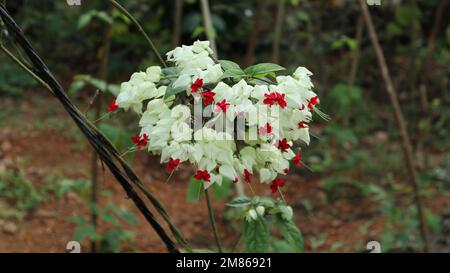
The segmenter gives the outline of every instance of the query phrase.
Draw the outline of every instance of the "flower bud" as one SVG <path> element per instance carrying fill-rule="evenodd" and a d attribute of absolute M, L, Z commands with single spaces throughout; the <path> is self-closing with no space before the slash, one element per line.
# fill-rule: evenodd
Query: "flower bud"
<path fill-rule="evenodd" d="M 292 207 L 288 206 L 280 206 L 279 208 L 282 214 L 281 217 L 286 220 L 291 220 L 293 216 L 293 211 Z"/>
<path fill-rule="evenodd" d="M 265 210 L 265 208 L 264 207 L 260 205 L 260 207 L 259 205 L 256 209 L 257 213 L 261 216 L 264 216 Z"/>
<path fill-rule="evenodd" d="M 256 211 L 254 210 L 256 209 L 250 209 L 247 214 L 246 216 L 246 220 L 249 221 L 256 220 L 258 216 Z"/>

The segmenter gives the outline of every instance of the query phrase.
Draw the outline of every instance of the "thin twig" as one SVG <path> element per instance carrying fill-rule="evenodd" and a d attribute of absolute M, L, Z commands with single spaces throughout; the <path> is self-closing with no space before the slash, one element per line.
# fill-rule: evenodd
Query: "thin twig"
<path fill-rule="evenodd" d="M 5 54 L 14 62 L 17 64 L 23 69 L 37 81 L 52 92 L 53 94 L 53 92 L 47 83 L 45 82 L 27 66 L 22 60 L 18 58 L 2 44 L 0 44 L 0 47 Z"/>
<path fill-rule="evenodd" d="M 364 25 L 364 18 L 360 15 L 358 18 L 356 30 L 356 48 L 353 50 L 351 58 L 351 63 L 349 77 L 348 86 L 349 84 L 349 90 L 353 89 L 353 88 L 357 73 L 360 60 L 360 49 L 363 35 Z"/>
<path fill-rule="evenodd" d="M 218 249 L 218 250 L 221 254 L 223 252 L 220 240 L 220 237 L 218 229 L 216 225 L 215 217 L 214 214 L 211 203 L 208 191 L 208 189 L 206 189 L 204 190 L 205 194 L 205 198 L 208 210 L 208 212 L 212 229 L 214 234 L 216 245 Z"/>
<path fill-rule="evenodd" d="M 134 25 L 138 28 L 139 32 L 143 35 L 149 44 L 153 52 L 157 58 L 160 63 L 165 67 L 167 67 L 167 65 L 161 56 L 156 47 L 141 25 L 133 15 L 115 0 L 110 0 L 111 3 L 120 11 L 132 21 Z"/>
<path fill-rule="evenodd" d="M 183 13 L 183 0 L 174 0 L 174 6 L 173 23 L 172 44 L 173 48 L 179 46 L 181 38 L 181 28 Z"/>
<path fill-rule="evenodd" d="M 99 61 L 100 65 L 98 75 L 99 73 L 99 79 L 105 82 L 105 88 L 104 93 L 107 89 L 108 75 L 108 68 L 111 39 L 112 29 L 112 23 L 106 24 L 106 27 L 103 36 L 102 46 L 99 50 L 101 54 L 99 54 Z M 98 171 L 98 162 L 99 160 L 98 155 L 93 148 L 91 158 L 91 201 L 95 207 L 98 203 L 98 182 L 99 178 Z M 91 102 L 91 105 L 94 105 L 95 119 L 94 124 L 96 124 L 100 118 L 102 106 L 102 102 L 101 97 L 99 97 L 100 90 L 97 89 L 94 97 Z M 93 226 L 95 230 L 97 230 L 98 224 L 98 220 L 97 209 L 91 209 L 91 221 Z M 91 240 L 91 252 L 97 252 L 97 243 L 95 240 Z M 111 16 L 114 7 L 110 4 L 108 10 L 108 15 Z"/>
<path fill-rule="evenodd" d="M 277 13 L 276 21 L 275 26 L 275 30 L 273 43 L 272 54 L 272 60 L 275 64 L 279 62 L 280 48 L 282 32 L 282 28 L 285 17 L 284 18 L 285 10 L 285 5 L 286 1 L 284 0 L 278 0 Z"/>
<path fill-rule="evenodd" d="M 261 19 L 265 9 L 266 0 L 259 0 L 258 3 L 256 14 L 254 18 L 252 31 L 249 37 L 249 39 L 247 45 L 246 62 L 246 66 L 249 66 L 253 64 L 254 60 L 254 52 L 256 47 L 259 31 L 260 33 L 260 27 Z"/>
<path fill-rule="evenodd" d="M 213 56 L 217 61 L 218 57 L 218 53 L 216 44 L 215 40 L 216 36 L 215 30 L 213 25 L 212 20 L 211 12 L 209 6 L 208 0 L 200 0 L 201 7 L 206 35 L 208 39 L 210 42 L 211 48 L 213 51 Z"/>
<path fill-rule="evenodd" d="M 429 102 L 428 95 L 427 82 L 430 78 L 432 68 L 431 66 L 434 49 L 436 45 L 436 39 L 441 26 L 444 13 L 448 0 L 441 0 L 438 4 L 435 13 L 435 19 L 433 25 L 432 30 L 428 39 L 427 46 L 427 52 L 426 54 L 424 72 L 422 73 L 421 82 L 419 88 L 420 99 L 422 116 L 425 126 L 423 131 L 419 137 L 419 144 L 422 148 L 423 158 L 423 168 L 427 169 L 429 165 L 428 147 L 430 130 L 431 124 L 429 112 Z"/>

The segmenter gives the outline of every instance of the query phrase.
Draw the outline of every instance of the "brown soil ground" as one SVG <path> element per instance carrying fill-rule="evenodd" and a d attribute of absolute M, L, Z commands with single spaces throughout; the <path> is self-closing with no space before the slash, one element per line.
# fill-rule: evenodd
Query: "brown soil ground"
<path fill-rule="evenodd" d="M 54 98 L 38 97 L 38 99 L 21 103 L 3 100 L 0 104 L 5 116 L 0 121 L 0 168 L 7 169 L 20 168 L 29 180 L 39 187 L 49 175 L 57 173 L 71 179 L 88 178 L 91 154 L 91 150 L 84 140 L 75 138 L 71 134 L 76 130 Z M 341 199 L 331 202 L 326 202 L 321 176 L 307 174 L 292 174 L 287 177 L 286 200 L 294 207 L 296 223 L 303 233 L 306 251 L 364 251 L 365 245 L 369 240 L 379 238 L 383 225 L 383 215 L 378 212 L 372 201 L 359 198 Z M 75 225 L 65 219 L 71 215 L 88 215 L 89 211 L 84 200 L 75 193 L 69 193 L 59 200 L 52 197 L 20 221 L 0 218 L 0 252 L 65 252 L 66 243 L 72 240 Z M 182 166 L 179 172 L 173 176 L 169 183 L 164 183 L 168 175 L 164 167 L 159 164 L 158 159 L 139 151 L 134 157 L 132 164 L 140 178 L 165 206 L 173 220 L 191 244 L 198 248 L 211 247 L 214 243 L 204 202 L 190 203 L 186 201 L 187 182 L 192 171 L 188 166 Z M 124 247 L 125 251 L 165 252 L 165 248 L 155 233 L 140 214 L 110 173 L 106 171 L 101 177 L 100 188 L 114 192 L 110 197 L 101 197 L 101 204 L 110 202 L 133 211 L 138 217 L 139 225 L 125 227 L 135 233 L 135 238 Z M 231 226 L 230 222 L 222 217 L 225 210 L 224 201 L 215 201 L 214 206 L 220 231 L 225 244 L 230 246 L 235 240 L 237 235 Z M 449 213 L 450 200 L 443 196 L 426 199 L 426 206 L 438 215 Z M 267 186 L 254 183 L 255 191 L 261 195 L 271 195 L 270 190 Z M 85 241 L 82 245 L 82 251 L 89 251 L 89 242 Z M 36 121 L 47 120 L 51 117 L 52 121 L 43 126 Z M 312 209 L 306 210 L 304 201 L 310 203 Z M 107 224 L 100 224 L 100 230 L 107 229 Z"/>

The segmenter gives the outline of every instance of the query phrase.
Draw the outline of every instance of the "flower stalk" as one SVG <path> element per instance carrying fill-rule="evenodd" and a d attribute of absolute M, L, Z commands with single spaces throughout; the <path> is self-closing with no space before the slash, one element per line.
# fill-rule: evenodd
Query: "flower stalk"
<path fill-rule="evenodd" d="M 219 253 L 223 253 L 223 250 L 221 244 L 220 236 L 216 223 L 215 217 L 212 206 L 208 191 L 208 189 L 206 189 L 204 190 L 205 194 L 205 198 L 208 210 L 208 213 L 212 230 L 213 230 L 214 235 L 217 248 L 219 252 Z"/>

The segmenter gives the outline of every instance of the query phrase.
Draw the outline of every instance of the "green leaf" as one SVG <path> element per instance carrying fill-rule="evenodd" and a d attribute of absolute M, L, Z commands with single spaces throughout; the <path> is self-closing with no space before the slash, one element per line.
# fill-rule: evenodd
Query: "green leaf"
<path fill-rule="evenodd" d="M 103 212 L 99 213 L 101 214 L 99 215 L 102 220 L 113 225 L 119 225 L 119 221 L 118 220 L 114 215 L 103 211 Z"/>
<path fill-rule="evenodd" d="M 419 20 L 420 22 L 421 14 L 420 9 L 416 6 L 412 4 L 407 4 L 405 5 L 398 5 L 395 10 L 395 18 L 397 22 L 398 23 L 402 26 L 407 27 L 411 27 L 411 25 L 415 20 Z"/>
<path fill-rule="evenodd" d="M 203 182 L 201 181 L 195 180 L 197 179 L 192 178 L 189 183 L 188 185 L 187 196 L 187 201 L 190 202 L 195 202 L 199 201 L 201 194 L 203 190 Z"/>
<path fill-rule="evenodd" d="M 132 225 L 136 225 L 138 224 L 138 220 L 137 219 L 133 213 L 126 210 L 118 207 L 111 203 L 110 203 L 106 205 L 106 208 L 114 213 L 119 217 L 128 223 Z"/>
<path fill-rule="evenodd" d="M 238 68 L 233 68 L 226 70 L 222 76 L 221 79 L 232 78 L 235 80 L 239 80 L 245 77 L 246 75 L 244 71 L 242 69 Z"/>
<path fill-rule="evenodd" d="M 103 92 L 106 91 L 107 91 L 107 86 L 108 84 L 104 81 L 93 77 L 89 75 L 83 74 L 79 74 L 81 75 L 76 75 L 74 78 L 75 81 L 83 81 L 98 89 Z"/>
<path fill-rule="evenodd" d="M 247 206 L 251 204 L 251 199 L 248 197 L 237 197 L 230 202 L 226 204 L 227 206 L 234 207 L 242 207 Z"/>
<path fill-rule="evenodd" d="M 253 199 L 253 204 L 257 206 L 260 205 L 261 205 L 267 208 L 269 207 L 273 207 L 275 206 L 275 202 L 272 198 L 263 196 L 258 196 Z"/>
<path fill-rule="evenodd" d="M 85 220 L 83 216 L 75 215 L 71 215 L 67 217 L 66 220 L 70 222 L 74 223 L 78 225 L 83 225 L 85 224 Z"/>
<path fill-rule="evenodd" d="M 116 97 L 119 95 L 120 91 L 120 86 L 118 85 L 112 84 L 108 84 L 106 90 L 107 91 Z"/>
<path fill-rule="evenodd" d="M 218 60 L 219 64 L 220 64 L 224 71 L 231 69 L 241 69 L 239 65 L 237 63 L 227 60 Z"/>
<path fill-rule="evenodd" d="M 177 67 L 169 67 L 165 68 L 162 68 L 161 72 L 162 72 L 163 77 L 176 77 L 178 76 L 180 71 L 179 70 Z"/>
<path fill-rule="evenodd" d="M 222 182 L 222 185 L 215 184 L 212 186 L 214 194 L 216 198 L 216 199 L 220 200 L 231 195 L 233 191 L 232 184 L 233 184 L 231 180 L 226 178 L 224 178 Z"/>
<path fill-rule="evenodd" d="M 448 44 L 450 44 L 450 24 L 448 27 L 447 25 L 446 32 L 446 39 Z"/>
<path fill-rule="evenodd" d="M 128 136 L 130 133 L 125 129 L 119 126 L 116 126 L 105 122 L 101 122 L 98 127 L 99 127 L 102 132 L 108 137 L 115 146 L 119 148 L 119 149 L 128 147 L 131 143 L 129 138 Z"/>
<path fill-rule="evenodd" d="M 260 75 L 264 75 L 268 74 L 272 72 L 276 72 L 285 70 L 285 68 L 277 64 L 269 63 L 261 63 L 249 67 L 244 70 L 244 71 L 247 75 L 256 76 Z"/>
<path fill-rule="evenodd" d="M 263 77 L 261 79 L 255 78 L 253 78 L 247 81 L 249 84 L 254 85 L 264 85 L 268 86 L 273 82 L 270 79 Z"/>
<path fill-rule="evenodd" d="M 296 252 L 302 252 L 303 250 L 304 244 L 302 235 L 300 231 L 292 220 L 288 221 L 284 219 L 279 215 L 276 216 L 274 224 L 288 243 L 294 248 Z"/>
<path fill-rule="evenodd" d="M 55 192 L 56 197 L 59 198 L 63 197 L 66 193 L 71 192 L 76 192 L 82 195 L 86 195 L 89 193 L 90 187 L 90 181 L 85 179 L 73 180 L 69 179 L 65 179 L 63 180 L 62 180 L 58 186 L 58 187 Z"/>
<path fill-rule="evenodd" d="M 255 253 L 263 253 L 268 250 L 269 242 L 269 238 L 270 234 L 268 224 L 266 220 L 259 216 L 256 220 L 248 221 L 244 220 L 243 233 L 243 240 L 246 246 L 246 252 Z"/>
<path fill-rule="evenodd" d="M 94 226 L 91 224 L 83 226 L 81 226 L 75 228 L 74 233 L 74 239 L 77 241 L 81 241 L 85 238 L 88 238 L 93 240 L 97 240 L 101 237 L 96 233 Z"/>
<path fill-rule="evenodd" d="M 197 26 L 199 27 L 196 27 L 192 34 L 192 38 L 196 38 L 198 37 L 205 32 L 205 28 L 201 26 Z"/>
<path fill-rule="evenodd" d="M 175 95 L 182 92 L 186 90 L 186 88 L 184 87 L 180 87 L 174 88 L 171 83 L 167 88 L 166 90 L 165 97 L 166 98 L 170 97 L 171 96 Z"/>
<path fill-rule="evenodd" d="M 69 89 L 69 94 L 74 94 L 78 92 L 84 87 L 86 83 L 84 81 L 80 81 L 76 80 L 78 81 L 74 81 L 71 85 Z"/>
<path fill-rule="evenodd" d="M 193 253 L 216 253 L 215 251 L 208 249 L 203 248 L 199 249 L 201 248 L 197 249 L 197 248 L 195 249 L 191 249 L 190 252 Z M 187 253 L 189 253 L 188 251 Z"/>
<path fill-rule="evenodd" d="M 387 25 L 387 30 L 386 28 L 387 33 L 391 36 L 396 36 L 401 35 L 403 31 L 402 29 L 397 23 L 393 22 L 389 22 Z"/>
<path fill-rule="evenodd" d="M 113 22 L 113 18 L 106 13 L 107 12 L 101 11 L 99 11 L 95 13 L 95 16 L 102 21 L 103 21 L 108 24 L 112 24 Z"/>
<path fill-rule="evenodd" d="M 80 29 L 84 28 L 85 27 L 89 24 L 92 19 L 92 15 L 91 11 L 80 16 L 79 20 L 78 21 L 77 28 Z"/>

